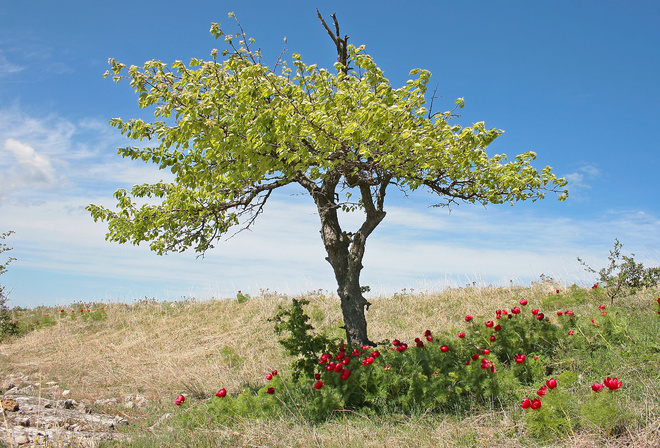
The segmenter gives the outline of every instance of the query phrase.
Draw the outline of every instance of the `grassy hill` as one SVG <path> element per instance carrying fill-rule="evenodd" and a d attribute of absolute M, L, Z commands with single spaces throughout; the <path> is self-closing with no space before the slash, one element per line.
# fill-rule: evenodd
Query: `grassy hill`
<path fill-rule="evenodd" d="M 464 315 L 473 315 L 478 322 L 486 321 L 499 309 L 509 309 L 521 299 L 544 311 L 549 321 L 557 321 L 556 312 L 570 308 L 588 328 L 590 319 L 602 314 L 598 306 L 606 303 L 609 327 L 604 325 L 574 336 L 584 338 L 582 349 L 568 348 L 550 360 L 552 374 L 573 378 L 570 391 L 583 391 L 610 374 L 623 381 L 614 410 L 622 418 L 613 418 L 613 425 L 601 424 L 597 412 L 588 409 L 591 392 L 579 392 L 574 401 L 585 401 L 579 412 L 567 416 L 569 423 L 553 429 L 552 422 L 532 421 L 516 400 L 491 399 L 455 412 L 434 413 L 419 409 L 410 412 L 370 413 L 346 408 L 327 420 L 313 423 L 305 417 L 302 404 L 269 418 L 237 413 L 220 421 L 213 414 L 214 392 L 224 387 L 232 397 L 263 386 L 265 374 L 277 369 L 284 382 L 290 381 L 292 359 L 278 343 L 270 319 L 281 305 L 287 307 L 291 300 L 275 293 L 252 298 L 242 303 L 232 300 L 162 302 L 147 298 L 132 304 L 108 303 L 77 304 L 63 308 L 42 308 L 14 311 L 23 329 L 34 329 L 23 336 L 0 344 L 0 371 L 4 375 L 22 373 L 34 380 L 58 382 L 59 392 L 68 388 L 75 399 L 90 401 L 139 395 L 147 398 L 147 406 L 134 408 L 101 407 L 106 413 L 120 412 L 132 419 L 127 431 L 133 435 L 133 446 L 309 446 L 338 447 L 389 446 L 466 447 L 470 446 L 535 447 L 547 446 L 586 447 L 623 446 L 660 447 L 660 321 L 657 290 L 648 290 L 635 296 L 620 299 L 611 307 L 602 292 L 545 281 L 526 287 L 496 288 L 492 287 L 448 289 L 439 294 L 411 294 L 404 291 L 391 297 L 369 298 L 373 305 L 367 314 L 370 334 L 373 341 L 387 341 L 397 338 L 413 346 L 413 339 L 429 328 L 436 334 L 465 331 Z M 318 292 L 305 296 L 311 303 L 305 308 L 315 328 L 333 337 L 343 337 L 338 298 Z M 181 394 L 187 395 L 185 406 L 176 407 L 173 400 Z M 151 427 L 167 412 L 174 415 L 158 425 Z"/>

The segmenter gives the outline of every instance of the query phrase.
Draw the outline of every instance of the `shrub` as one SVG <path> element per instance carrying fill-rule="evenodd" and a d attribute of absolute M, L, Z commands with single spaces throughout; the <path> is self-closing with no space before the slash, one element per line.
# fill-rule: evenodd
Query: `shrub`
<path fill-rule="evenodd" d="M 642 263 L 635 262 L 634 253 L 629 256 L 621 255 L 621 248 L 624 246 L 615 238 L 614 246 L 608 257 L 609 263 L 607 266 L 597 271 L 587 264 L 583 260 L 578 257 L 578 261 L 583 265 L 586 271 L 593 273 L 598 274 L 598 282 L 604 286 L 607 295 L 610 299 L 612 305 L 616 296 L 623 295 L 628 295 L 633 294 L 644 288 L 656 287 L 660 281 L 660 267 L 653 267 L 645 268 Z"/>

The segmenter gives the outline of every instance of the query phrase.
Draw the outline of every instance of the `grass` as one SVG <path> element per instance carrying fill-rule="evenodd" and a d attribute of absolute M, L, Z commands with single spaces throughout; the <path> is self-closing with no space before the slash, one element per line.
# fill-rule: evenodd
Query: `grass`
<path fill-rule="evenodd" d="M 277 368 L 285 378 L 290 359 L 278 344 L 269 318 L 290 299 L 269 293 L 241 303 L 235 300 L 163 302 L 147 299 L 130 304 L 78 304 L 61 313 L 59 308 L 37 308 L 18 312 L 20 321 L 30 321 L 35 330 L 20 338 L 0 344 L 0 363 L 3 374 L 24 373 L 34 380 L 58 382 L 60 390 L 69 389 L 75 399 L 124 398 L 138 393 L 150 400 L 146 408 L 120 409 L 133 422 L 128 428 L 135 447 L 160 446 L 278 446 L 359 447 L 368 446 L 419 447 L 466 447 L 487 445 L 506 447 L 602 447 L 617 446 L 656 447 L 660 445 L 660 348 L 656 297 L 660 295 L 657 290 L 648 290 L 636 296 L 620 299 L 610 313 L 618 313 L 621 328 L 612 329 L 612 340 L 600 340 L 594 335 L 584 335 L 591 348 L 563 354 L 555 370 L 575 372 L 576 386 L 582 387 L 610 371 L 625 379 L 621 405 L 630 418 L 609 433 L 583 421 L 577 432 L 567 432 L 558 437 L 535 437 L 523 418 L 525 413 L 514 403 L 493 402 L 467 412 L 439 416 L 421 411 L 408 415 L 365 416 L 352 412 L 337 412 L 334 418 L 322 424 L 309 424 L 292 409 L 279 418 L 249 419 L 237 415 L 227 423 L 213 423 L 213 415 L 203 406 L 221 386 L 231 393 L 262 385 L 265 374 Z M 599 316 L 598 304 L 606 302 L 597 292 L 543 281 L 526 287 L 483 287 L 449 289 L 437 294 L 405 294 L 369 299 L 373 305 L 367 314 L 371 339 L 377 341 L 396 338 L 409 341 L 427 330 L 459 332 L 465 315 L 486 316 L 523 298 L 528 298 L 553 318 L 555 311 L 571 307 L 578 316 Z M 341 316 L 337 297 L 315 293 L 307 295 L 313 326 L 340 337 Z M 189 408 L 177 408 L 172 401 L 181 393 L 188 394 Z M 190 425 L 188 414 L 197 421 L 206 419 L 206 425 Z M 165 413 L 173 413 L 173 417 L 157 423 Z M 106 407 L 107 413 L 119 410 Z"/>

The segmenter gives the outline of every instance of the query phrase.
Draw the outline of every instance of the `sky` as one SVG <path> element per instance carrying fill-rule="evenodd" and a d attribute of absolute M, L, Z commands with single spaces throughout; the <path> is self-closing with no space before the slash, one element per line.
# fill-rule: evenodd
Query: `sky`
<path fill-rule="evenodd" d="M 449 286 L 529 284 L 544 275 L 568 284 L 590 285 L 596 278 L 581 268 L 577 256 L 600 269 L 617 237 L 625 252 L 648 265 L 660 265 L 659 146 L 656 132 L 660 115 L 660 27 L 660 3 L 653 1 L 371 1 L 125 1 L 35 1 L 3 2 L 0 6 L 0 232 L 15 231 L 4 242 L 14 250 L 0 254 L 0 264 L 9 256 L 16 258 L 0 281 L 9 292 L 10 306 L 64 305 L 82 301 L 131 301 L 147 297 L 163 300 L 233 298 L 238 290 L 255 295 L 264 290 L 294 295 L 317 290 L 335 291 L 336 285 L 320 239 L 320 224 L 311 198 L 292 186 L 276 193 L 251 230 L 227 236 L 202 258 L 193 252 L 160 256 L 143 247 L 105 242 L 106 225 L 94 222 L 85 208 L 89 203 L 112 207 L 114 190 L 172 177 L 147 164 L 122 159 L 115 149 L 132 144 L 107 123 L 112 117 L 153 119 L 153 110 L 140 110 L 130 85 L 103 78 L 110 57 L 132 66 L 154 59 L 169 63 L 209 57 L 212 49 L 224 47 L 209 34 L 211 22 L 220 22 L 227 33 L 237 30 L 227 13 L 234 12 L 244 29 L 262 50 L 264 64 L 274 64 L 287 39 L 285 59 L 298 52 L 306 63 L 331 68 L 336 58 L 335 48 L 316 16 L 317 7 L 327 19 L 336 11 L 342 34 L 349 34 L 349 43 L 365 46 L 395 88 L 404 85 L 412 68 L 431 70 L 430 86 L 438 88 L 434 108 L 449 111 L 458 97 L 466 99 L 456 123 L 467 125 L 480 121 L 506 132 L 489 147 L 488 154 L 505 153 L 511 158 L 530 149 L 538 154 L 534 167 L 553 166 L 553 172 L 568 180 L 569 200 L 560 203 L 551 193 L 542 201 L 488 206 L 462 204 L 451 209 L 432 208 L 433 196 L 421 190 L 407 196 L 390 190 L 386 202 L 387 217 L 368 239 L 361 282 L 371 287 L 370 297 L 408 290 L 436 292 Z M 359 224 L 359 216 L 344 216 L 341 221 L 348 229 Z"/>

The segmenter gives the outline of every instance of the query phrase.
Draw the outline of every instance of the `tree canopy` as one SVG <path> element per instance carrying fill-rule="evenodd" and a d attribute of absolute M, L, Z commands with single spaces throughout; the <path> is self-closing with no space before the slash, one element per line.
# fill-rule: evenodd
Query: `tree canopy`
<path fill-rule="evenodd" d="M 394 88 L 362 46 L 347 45 L 348 36 L 341 37 L 335 16 L 335 34 L 318 15 L 337 47 L 339 57 L 332 70 L 306 64 L 295 52 L 289 65 L 280 58 L 273 69 L 263 64 L 260 52 L 252 49 L 254 42 L 242 32 L 226 35 L 215 22 L 210 31 L 215 38 L 225 40 L 226 50 L 212 50 L 210 60 L 192 59 L 188 65 L 178 60 L 170 65 L 156 60 L 130 67 L 111 59 L 107 75 L 117 82 L 127 79 L 136 92 L 140 108 L 153 108 L 155 121 L 113 118 L 110 123 L 131 139 L 155 143 L 149 146 L 119 148 L 119 155 L 152 163 L 175 174 L 172 182 L 136 185 L 130 191 L 116 190 L 117 210 L 91 204 L 88 209 L 94 219 L 108 222 L 107 239 L 121 243 L 150 242 L 150 248 L 159 254 L 191 248 L 202 254 L 233 227 L 248 228 L 260 214 L 273 191 L 288 184 L 300 184 L 315 200 L 322 226 L 321 235 L 344 300 L 367 306 L 359 291 L 359 276 L 366 238 L 385 216 L 384 203 L 386 191 L 390 186 L 410 193 L 423 187 L 438 195 L 437 206 L 446 206 L 460 202 L 490 204 L 542 199 L 547 192 L 556 192 L 560 200 L 566 199 L 565 180 L 556 177 L 548 166 L 539 171 L 531 165 L 536 153 L 526 152 L 509 161 L 504 154 L 488 156 L 485 148 L 504 131 L 486 128 L 483 122 L 464 127 L 450 122 L 455 111 L 432 112 L 427 97 L 430 72 L 422 69 L 410 70 L 411 79 L 402 87 Z M 362 211 L 366 219 L 356 234 L 343 231 L 337 220 L 337 209 Z M 349 341 L 367 343 L 366 330 L 353 338 L 344 308 Z M 464 99 L 457 99 L 456 108 L 464 107 Z"/>

